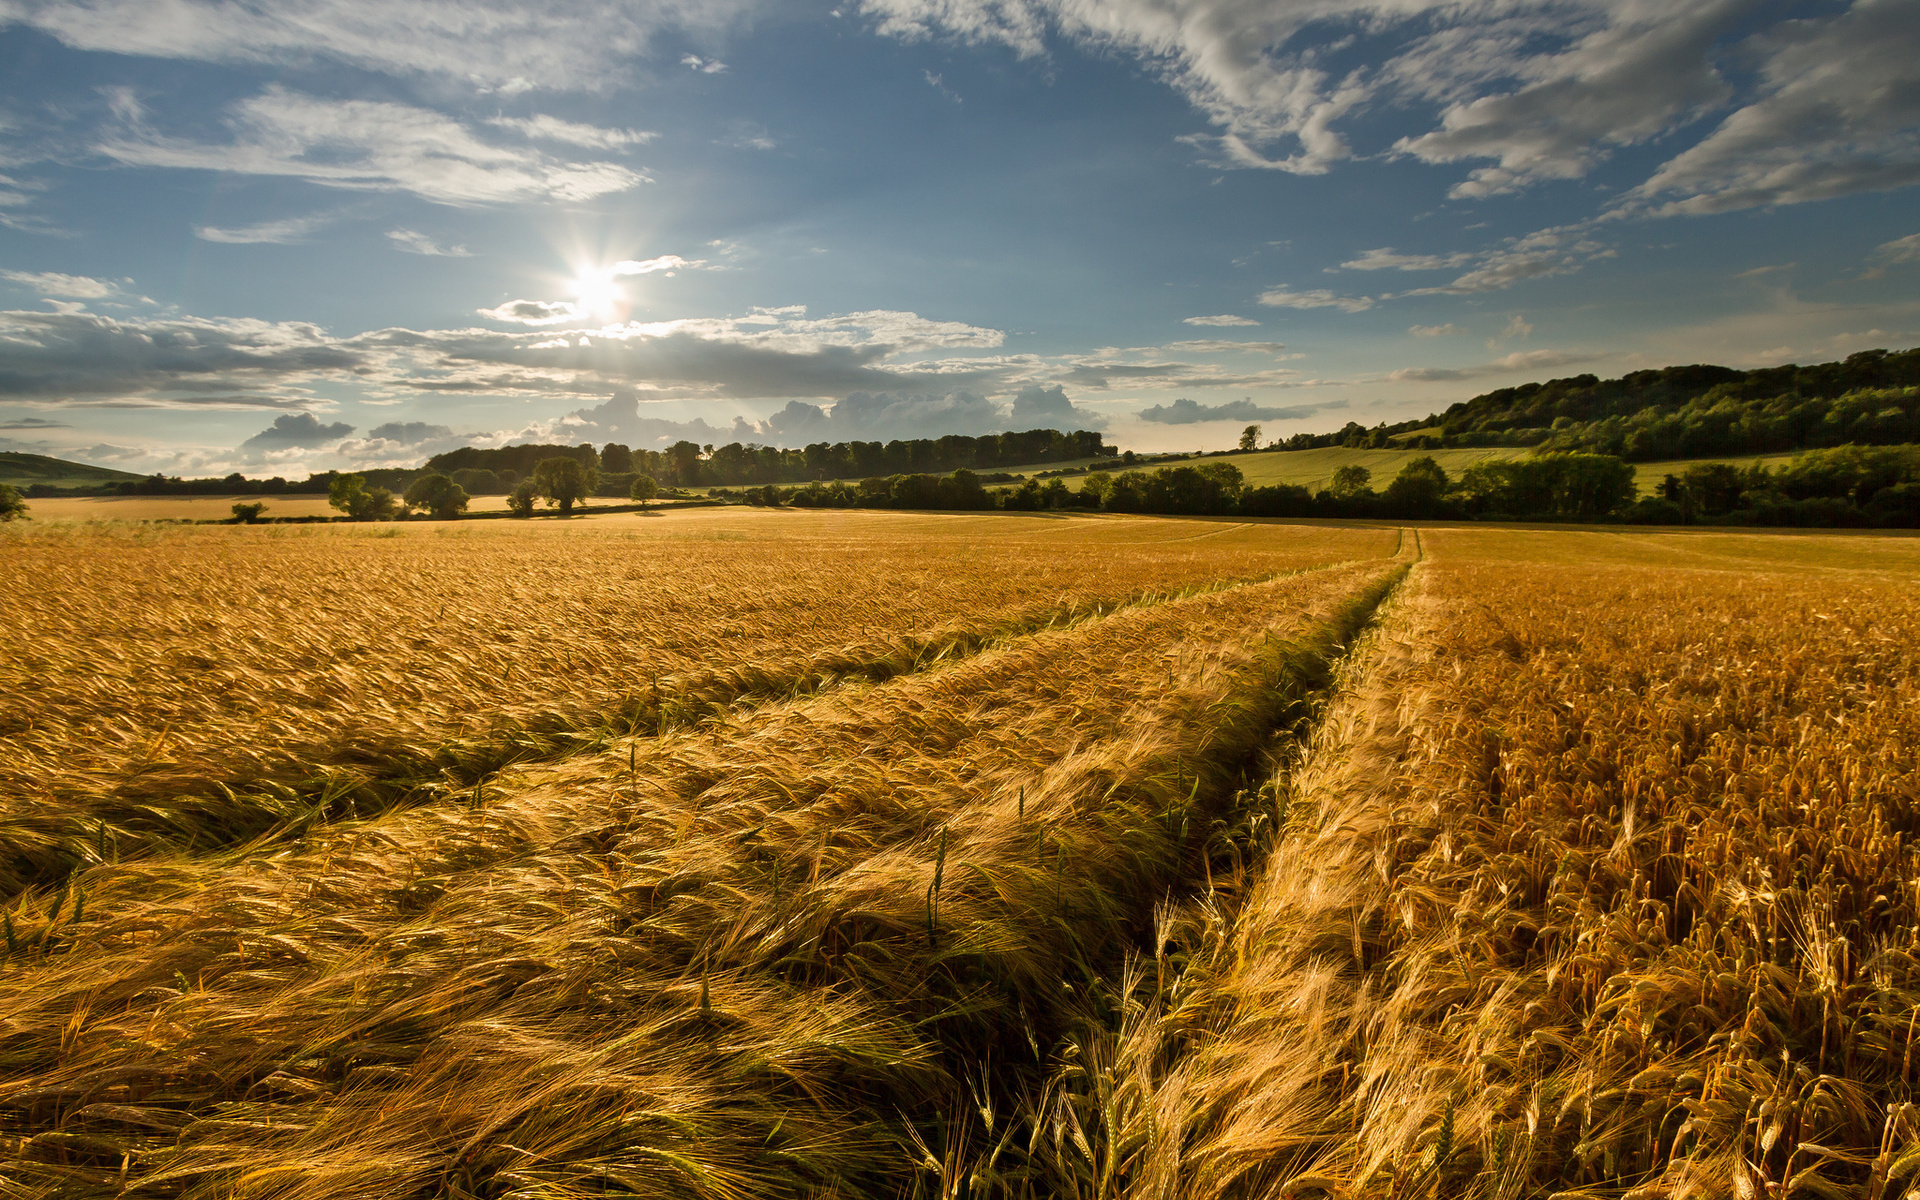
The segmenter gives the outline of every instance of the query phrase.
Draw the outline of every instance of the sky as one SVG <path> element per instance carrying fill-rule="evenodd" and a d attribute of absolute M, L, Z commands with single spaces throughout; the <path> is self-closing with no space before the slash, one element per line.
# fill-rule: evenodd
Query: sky
<path fill-rule="evenodd" d="M 741 442 L 788 445 L 1045 427 L 1103 429 L 1115 445 L 1145 451 L 1226 447 L 1253 423 L 1263 439 L 1418 417 L 1479 393 L 1531 380 L 1695 362 L 1754 367 L 1920 343 L 1920 0 L 1789 3 L 1760 0 L 899 0 L 0 0 L 0 447 L 145 472 L 299 477 L 310 471 L 410 464 L 457 444 Z"/>

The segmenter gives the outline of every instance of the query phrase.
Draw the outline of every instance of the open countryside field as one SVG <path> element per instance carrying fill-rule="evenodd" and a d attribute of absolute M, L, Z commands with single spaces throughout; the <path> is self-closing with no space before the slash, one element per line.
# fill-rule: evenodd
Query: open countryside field
<path fill-rule="evenodd" d="M 1912 1047 L 1920 1001 L 1918 538 L 1315 526 L 1131 517 L 810 513 L 729 509 L 564 522 L 285 527 L 47 526 L 5 530 L 0 812 L 6 951 L 0 971 L 0 1195 L 317 1197 L 1396 1197 L 1905 1195 L 1920 1179 Z"/>

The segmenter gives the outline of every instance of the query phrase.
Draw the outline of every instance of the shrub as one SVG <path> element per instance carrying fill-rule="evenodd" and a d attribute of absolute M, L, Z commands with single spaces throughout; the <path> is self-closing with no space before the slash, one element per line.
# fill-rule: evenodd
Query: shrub
<path fill-rule="evenodd" d="M 230 507 L 234 523 L 241 523 L 250 524 L 257 523 L 267 507 L 266 503 L 258 501 L 254 502 L 236 502 Z"/>

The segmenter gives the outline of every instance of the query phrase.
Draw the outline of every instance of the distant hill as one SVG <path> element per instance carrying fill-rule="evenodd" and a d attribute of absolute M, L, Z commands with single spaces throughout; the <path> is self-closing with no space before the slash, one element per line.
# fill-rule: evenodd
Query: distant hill
<path fill-rule="evenodd" d="M 109 486 L 125 481 L 136 481 L 144 477 L 129 472 L 77 463 L 46 456 L 13 452 L 0 452 L 0 481 L 23 489 L 37 484 L 64 488 Z"/>
<path fill-rule="evenodd" d="M 1427 418 L 1368 429 L 1353 422 L 1332 434 L 1295 436 L 1285 448 L 1458 448 L 1503 446 L 1602 453 L 1642 461 L 1776 453 L 1849 444 L 1884 445 L 1920 442 L 1920 349 L 1863 351 L 1838 362 L 1743 370 L 1711 365 L 1671 366 L 1606 380 L 1587 374 L 1501 389 L 1474 397 Z"/>

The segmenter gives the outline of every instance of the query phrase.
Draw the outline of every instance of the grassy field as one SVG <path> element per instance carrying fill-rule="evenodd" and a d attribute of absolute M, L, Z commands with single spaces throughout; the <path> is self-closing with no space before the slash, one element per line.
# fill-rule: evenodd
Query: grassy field
<path fill-rule="evenodd" d="M 3 633 L 0 828 L 6 957 L 0 968 L 0 1195 L 312 1197 L 1155 1197 L 1903 1196 L 1920 1178 L 1912 1047 L 1920 1011 L 1917 539 L 1641 531 L 1334 528 L 1151 518 L 726 511 L 528 525 L 241 527 L 48 526 L 0 532 Z"/>
<path fill-rule="evenodd" d="M 0 482 L 24 489 L 35 484 L 45 484 L 58 487 L 99 486 L 141 479 L 139 475 L 114 469 L 95 467 L 44 456 L 17 452 L 0 452 Z"/>

